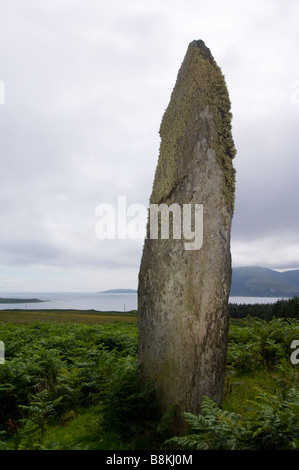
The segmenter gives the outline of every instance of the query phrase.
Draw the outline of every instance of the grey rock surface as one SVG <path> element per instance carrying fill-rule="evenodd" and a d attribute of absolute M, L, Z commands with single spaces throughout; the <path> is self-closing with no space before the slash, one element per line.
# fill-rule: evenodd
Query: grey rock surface
<path fill-rule="evenodd" d="M 198 413 L 203 396 L 208 396 L 221 404 L 225 376 L 228 324 L 228 302 L 231 280 L 230 232 L 234 207 L 235 173 L 232 162 L 235 152 L 231 129 L 230 101 L 223 74 L 203 41 L 193 41 L 189 45 L 186 55 L 179 71 L 174 89 L 160 127 L 161 144 L 150 204 L 179 204 L 180 208 L 189 203 L 193 209 L 197 205 L 203 207 L 203 230 L 202 245 L 200 249 L 186 249 L 186 238 L 154 239 L 150 239 L 150 218 L 140 267 L 138 293 L 139 360 L 141 374 L 144 380 L 154 380 L 158 387 L 157 395 L 164 413 L 175 405 L 180 417 L 184 411 Z M 178 419 L 178 428 L 183 426 Z M 193 231 L 196 226 L 193 219 Z"/>

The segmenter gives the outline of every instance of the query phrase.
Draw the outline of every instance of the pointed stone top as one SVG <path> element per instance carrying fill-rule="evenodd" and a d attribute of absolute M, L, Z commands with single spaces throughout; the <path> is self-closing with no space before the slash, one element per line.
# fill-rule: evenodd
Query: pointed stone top
<path fill-rule="evenodd" d="M 209 59 L 210 61 L 214 61 L 213 57 L 210 50 L 205 44 L 203 40 L 193 40 L 189 45 L 189 47 L 194 47 L 199 48 L 202 54 L 202 55 L 205 59 Z"/>
<path fill-rule="evenodd" d="M 209 116 L 210 139 L 207 143 L 211 149 L 216 152 L 217 157 L 226 170 L 224 178 L 224 190 L 233 208 L 233 200 L 232 189 L 234 185 L 234 180 L 231 170 L 231 160 L 235 154 L 235 150 L 231 135 L 231 125 L 230 102 L 224 78 L 221 71 L 213 57 L 210 50 L 202 40 L 194 40 L 189 45 L 185 56 L 180 68 L 174 88 L 172 92 L 170 102 L 164 114 L 160 128 L 161 139 L 159 161 L 157 166 L 151 199 L 151 203 L 160 203 L 166 200 L 175 190 L 179 182 L 187 176 L 188 162 L 193 159 L 195 149 L 202 137 L 202 129 L 204 125 L 205 116 Z M 182 167 L 186 170 L 182 173 Z"/>

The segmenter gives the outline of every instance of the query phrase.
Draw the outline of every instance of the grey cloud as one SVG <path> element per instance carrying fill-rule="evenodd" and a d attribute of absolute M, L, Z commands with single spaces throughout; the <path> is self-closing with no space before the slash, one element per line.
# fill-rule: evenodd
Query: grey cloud
<path fill-rule="evenodd" d="M 4 264 L 17 266 L 28 265 L 34 265 L 42 263 L 47 264 L 53 264 L 53 260 L 57 259 L 62 254 L 62 250 L 50 244 L 41 242 L 41 241 L 32 240 L 30 241 L 21 241 L 17 243 L 5 243 L 0 245 L 1 253 L 1 263 Z"/>
<path fill-rule="evenodd" d="M 283 234 L 291 230 L 295 233 L 299 233 L 299 220 L 296 216 L 297 210 L 297 202 L 299 198 L 299 189 L 297 179 L 297 170 L 298 166 L 297 155 L 297 127 L 295 121 L 289 121 L 282 115 L 278 115 L 267 122 L 261 122 L 254 128 L 252 123 L 244 124 L 243 134 L 240 138 L 240 146 L 238 153 L 236 165 L 237 169 L 237 182 L 236 205 L 233 233 L 236 238 L 251 239 L 256 236 L 261 237 L 272 234 Z"/>
<path fill-rule="evenodd" d="M 71 269 L 83 269 L 124 272 L 126 267 L 138 272 L 142 243 L 112 241 L 101 243 L 94 238 L 95 207 L 103 202 L 115 204 L 119 195 L 126 195 L 129 203 L 148 204 L 159 150 L 159 126 L 188 43 L 194 39 L 204 39 L 226 76 L 232 102 L 234 136 L 238 152 L 236 157 L 237 179 L 236 207 L 232 235 L 232 246 L 236 262 L 260 261 L 270 265 L 299 263 L 297 205 L 298 197 L 298 136 L 297 127 L 299 107 L 291 103 L 291 82 L 299 80 L 298 53 L 298 4 L 273 0 L 266 5 L 255 0 L 246 5 L 235 0 L 210 2 L 191 1 L 187 10 L 183 2 L 155 2 L 117 0 L 111 5 L 101 1 L 60 0 L 48 2 L 12 0 L 0 3 L 0 79 L 5 82 L 6 104 L 0 106 L 1 175 L 0 198 L 0 259 L 3 267 L 20 265 L 25 269 L 35 265 Z"/>

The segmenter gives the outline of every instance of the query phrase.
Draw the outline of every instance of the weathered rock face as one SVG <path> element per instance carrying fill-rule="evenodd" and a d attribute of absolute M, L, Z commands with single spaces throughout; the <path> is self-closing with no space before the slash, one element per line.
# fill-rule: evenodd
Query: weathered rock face
<path fill-rule="evenodd" d="M 207 395 L 218 403 L 222 400 L 227 348 L 228 302 L 231 280 L 230 234 L 234 202 L 235 173 L 232 163 L 235 152 L 231 131 L 230 101 L 223 76 L 209 50 L 202 41 L 193 41 L 189 46 L 179 72 L 170 102 L 163 118 L 160 130 L 161 141 L 160 152 L 150 203 L 170 205 L 176 203 L 182 208 L 184 204 L 191 204 L 192 208 L 203 206 L 203 241 L 200 249 L 187 249 L 184 238 L 150 239 L 150 218 L 140 267 L 138 293 L 139 359 L 142 377 L 146 380 L 154 380 L 159 387 L 158 396 L 164 412 L 175 404 L 179 411 L 198 413 L 203 396 Z"/>

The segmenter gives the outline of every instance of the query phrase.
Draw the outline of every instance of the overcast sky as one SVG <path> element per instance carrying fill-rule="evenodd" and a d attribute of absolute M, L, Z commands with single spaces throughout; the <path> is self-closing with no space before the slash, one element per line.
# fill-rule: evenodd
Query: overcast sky
<path fill-rule="evenodd" d="M 117 207 L 118 196 L 126 196 L 127 204 L 148 205 L 159 151 L 159 126 L 189 42 L 201 38 L 210 49 L 225 77 L 232 104 L 233 132 L 237 153 L 234 161 L 237 172 L 236 204 L 232 230 L 232 266 L 256 265 L 282 269 L 299 267 L 299 183 L 298 133 L 299 109 L 299 0 L 115 0 L 111 2 L 100 0 L 0 0 L 0 79 L 5 101 L 0 106 L 1 185 L 0 192 L 0 292 L 95 291 L 113 288 L 136 288 L 143 240 L 98 240 L 95 233 L 97 205 L 108 203 Z"/>

